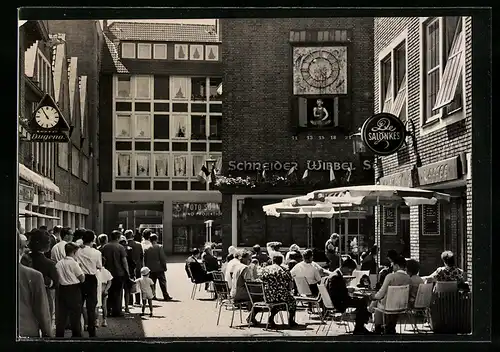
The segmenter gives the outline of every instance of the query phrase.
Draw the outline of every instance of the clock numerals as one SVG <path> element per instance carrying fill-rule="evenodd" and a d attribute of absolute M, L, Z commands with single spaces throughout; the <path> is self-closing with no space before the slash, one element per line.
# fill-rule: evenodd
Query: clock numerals
<path fill-rule="evenodd" d="M 39 126 L 43 128 L 48 129 L 55 127 L 59 121 L 59 113 L 54 107 L 50 106 L 43 106 L 36 111 L 35 116 L 35 120 Z"/>

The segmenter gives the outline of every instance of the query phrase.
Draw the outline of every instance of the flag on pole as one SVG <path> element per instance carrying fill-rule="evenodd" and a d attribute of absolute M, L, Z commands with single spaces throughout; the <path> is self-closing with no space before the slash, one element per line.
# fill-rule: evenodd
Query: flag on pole
<path fill-rule="evenodd" d="M 287 174 L 287 176 L 289 176 L 295 172 L 296 171 L 296 167 L 295 165 L 291 168 L 290 168 Z"/>
<path fill-rule="evenodd" d="M 333 165 L 330 169 L 330 181 L 334 181 L 336 178 L 334 172 Z"/>
<path fill-rule="evenodd" d="M 204 164 L 201 168 L 200 172 L 199 172 L 197 177 L 199 182 L 204 183 L 206 182 L 208 177 L 209 177 L 210 173 Z"/>
<path fill-rule="evenodd" d="M 308 170 L 306 169 L 302 177 L 302 179 L 306 179 L 308 176 Z"/>
<path fill-rule="evenodd" d="M 350 167 L 349 167 L 347 171 L 347 180 L 346 178 L 347 183 L 349 182 L 351 177 L 352 171 Z"/>

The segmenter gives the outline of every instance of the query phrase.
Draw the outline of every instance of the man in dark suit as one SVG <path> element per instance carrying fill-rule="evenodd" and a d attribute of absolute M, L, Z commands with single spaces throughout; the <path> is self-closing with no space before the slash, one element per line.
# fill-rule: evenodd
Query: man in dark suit
<path fill-rule="evenodd" d="M 354 332 L 356 334 L 369 334 L 370 332 L 363 326 L 369 321 L 370 314 L 367 309 L 368 303 L 368 299 L 354 298 L 349 295 L 350 290 L 347 287 L 344 279 L 344 275 L 352 275 L 352 273 L 356 268 L 356 263 L 350 257 L 342 261 L 341 267 L 335 270 L 328 278 L 326 282 L 327 289 L 333 304 L 336 309 L 341 312 L 345 312 L 346 309 L 351 307 L 356 309 L 355 327 Z"/>
<path fill-rule="evenodd" d="M 137 279 L 141 277 L 140 271 L 144 264 L 144 252 L 142 247 L 140 243 L 135 240 L 134 232 L 131 230 L 127 230 L 124 234 L 128 241 L 128 245 L 131 249 L 127 253 L 131 260 L 134 264 L 134 270 L 130 270 L 133 279 Z M 135 304 L 140 306 L 141 302 L 140 297 L 140 292 L 135 294 Z M 133 299 L 134 297 L 130 296 L 129 303 L 131 306 L 133 303 Z"/>
<path fill-rule="evenodd" d="M 156 282 L 158 279 L 163 296 L 163 300 L 171 300 L 172 298 L 168 293 L 167 288 L 165 272 L 167 269 L 166 256 L 164 252 L 163 247 L 157 243 L 159 237 L 155 234 L 152 234 L 150 237 L 151 246 L 146 248 L 144 252 L 144 265 L 150 269 L 150 277 L 153 281 L 156 288 Z M 153 299 L 157 299 L 155 289 L 152 295 L 154 295 Z"/>
<path fill-rule="evenodd" d="M 51 326 L 51 320 L 48 297 L 47 296 L 43 275 L 38 271 L 20 264 L 19 265 L 18 279 L 19 301 L 18 311 L 19 323 L 19 328 L 18 332 L 20 337 L 34 337 L 39 338 L 41 330 L 42 336 L 49 337 L 53 337 L 53 332 Z M 25 251 L 26 241 L 26 237 L 22 234 L 19 239 L 19 262 Z"/>
<path fill-rule="evenodd" d="M 194 283 L 203 283 L 208 282 L 214 280 L 211 274 L 207 273 L 199 261 L 200 253 L 199 249 L 195 248 L 191 252 L 192 254 L 186 261 L 185 269 L 188 276 Z"/>

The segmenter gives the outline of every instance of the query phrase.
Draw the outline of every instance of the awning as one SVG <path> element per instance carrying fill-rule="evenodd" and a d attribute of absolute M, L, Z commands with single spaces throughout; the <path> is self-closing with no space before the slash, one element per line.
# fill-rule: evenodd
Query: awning
<path fill-rule="evenodd" d="M 37 185 L 47 190 L 55 193 L 60 195 L 60 190 L 58 186 L 54 184 L 51 180 L 31 170 L 21 163 L 19 163 L 19 177 L 27 181 Z"/>
<path fill-rule="evenodd" d="M 20 209 L 19 211 L 19 215 L 25 217 L 36 217 L 40 218 L 49 219 L 60 220 L 60 218 L 58 217 L 47 215 L 35 212 L 29 211 L 24 209 Z"/>

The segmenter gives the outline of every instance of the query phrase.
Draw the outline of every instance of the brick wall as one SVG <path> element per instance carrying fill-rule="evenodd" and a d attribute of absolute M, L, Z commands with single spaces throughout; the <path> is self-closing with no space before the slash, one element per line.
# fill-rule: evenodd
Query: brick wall
<path fill-rule="evenodd" d="M 465 119 L 459 122 L 426 134 L 421 133 L 421 109 L 420 105 L 421 83 L 420 64 L 421 26 L 419 17 L 394 17 L 392 18 L 376 18 L 374 22 L 374 104 L 376 113 L 380 111 L 379 73 L 380 69 L 379 53 L 406 29 L 407 30 L 408 116 L 412 121 L 415 127 L 416 144 L 411 143 L 393 155 L 381 158 L 381 164 L 376 173 L 376 178 L 388 175 L 406 170 L 416 164 L 424 165 L 457 156 L 461 153 L 471 152 L 472 128 L 472 93 L 471 89 L 472 75 L 472 49 L 471 44 L 472 36 L 471 17 L 466 17 L 463 23 L 465 36 L 465 100 L 464 105 Z M 411 227 L 412 256 L 419 254 L 419 258 L 423 265 L 423 271 L 429 270 L 434 262 L 439 263 L 438 251 L 443 249 L 443 237 L 420 236 L 417 242 L 417 237 L 419 213 L 418 207 L 410 211 Z M 472 237 L 471 180 L 467 184 L 467 258 L 472 258 Z M 471 260 L 468 259 L 467 272 L 471 273 Z M 452 230 L 456 228 L 456 221 L 452 217 Z M 455 243 L 450 244 L 455 248 L 459 244 Z M 377 227 L 378 232 L 377 237 L 381 234 Z M 452 214 L 457 214 L 456 210 Z"/>
<path fill-rule="evenodd" d="M 99 151 L 99 192 L 112 192 L 112 179 L 113 161 L 112 148 L 113 150 L 113 138 L 112 131 L 113 125 L 112 106 L 113 102 L 112 98 L 113 86 L 113 76 L 109 74 L 101 75 L 99 89 L 99 143 L 98 147 Z"/>

